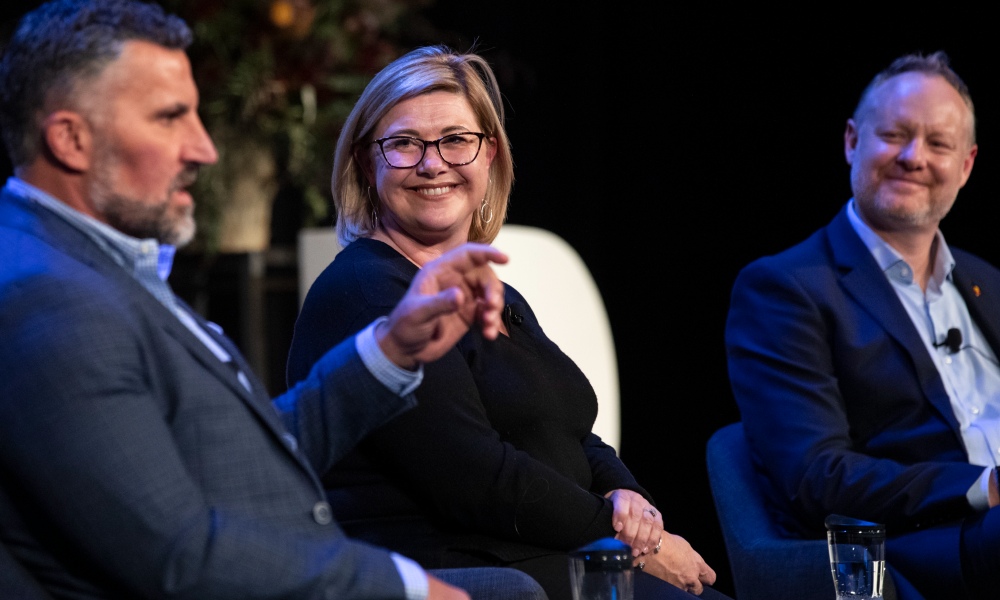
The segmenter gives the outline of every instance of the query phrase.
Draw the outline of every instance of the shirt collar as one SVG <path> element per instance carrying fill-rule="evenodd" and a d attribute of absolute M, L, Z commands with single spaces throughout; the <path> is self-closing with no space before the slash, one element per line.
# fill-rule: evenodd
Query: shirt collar
<path fill-rule="evenodd" d="M 853 228 L 872 255 L 881 269 L 890 277 L 898 279 L 908 284 L 913 282 L 913 272 L 911 267 L 906 263 L 901 254 L 897 251 L 868 226 L 857 213 L 856 200 L 852 197 L 848 204 L 847 211 L 849 220 Z M 928 285 L 939 289 L 945 280 L 951 280 L 953 270 L 955 265 L 955 261 L 940 229 L 935 232 L 937 249 Z"/>
<path fill-rule="evenodd" d="M 130 236 L 119 231 L 110 226 L 74 209 L 42 190 L 12 175 L 7 181 L 5 187 L 14 194 L 34 202 L 56 214 L 88 236 L 120 265 L 135 274 L 154 265 L 157 276 L 161 281 L 166 281 L 171 271 L 176 248 L 171 245 L 158 243 L 154 238 L 141 239 Z M 151 260 L 150 256 L 156 256 L 155 261 Z"/>

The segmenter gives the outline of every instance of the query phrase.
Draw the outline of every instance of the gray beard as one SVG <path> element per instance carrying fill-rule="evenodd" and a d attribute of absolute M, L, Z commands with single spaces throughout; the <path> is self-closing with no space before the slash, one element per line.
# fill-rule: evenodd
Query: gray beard
<path fill-rule="evenodd" d="M 135 199 L 112 193 L 93 195 L 95 207 L 109 225 L 126 234 L 139 239 L 153 238 L 162 243 L 181 247 L 188 244 L 193 239 L 196 229 L 196 224 L 190 211 L 178 216 L 170 215 L 168 203 L 147 204 Z"/>
<path fill-rule="evenodd" d="M 96 211 L 110 226 L 123 233 L 139 239 L 155 239 L 160 243 L 181 247 L 186 245 L 193 239 L 196 229 L 196 224 L 193 218 L 193 210 L 186 210 L 180 214 L 171 214 L 169 199 L 173 192 L 192 183 L 197 175 L 197 167 L 193 166 L 176 177 L 164 197 L 153 203 L 125 196 L 114 191 L 111 175 L 115 159 L 112 154 L 105 152 L 102 157 L 107 162 L 97 178 L 93 180 L 89 192 Z"/>

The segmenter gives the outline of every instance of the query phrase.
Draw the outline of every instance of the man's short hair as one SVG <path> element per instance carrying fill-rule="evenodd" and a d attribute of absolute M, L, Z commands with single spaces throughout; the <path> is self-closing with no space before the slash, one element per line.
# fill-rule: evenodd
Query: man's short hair
<path fill-rule="evenodd" d="M 891 78 L 904 73 L 915 72 L 931 76 L 935 75 L 944 78 L 959 94 L 969 109 L 971 120 L 971 132 L 970 142 L 975 144 L 975 112 L 973 102 L 968 87 L 961 77 L 951 68 L 949 56 L 943 51 L 937 51 L 928 55 L 917 53 L 904 55 L 896 59 L 885 69 L 877 74 L 866 87 L 862 93 L 852 118 L 857 124 L 862 121 L 864 112 L 869 108 L 869 100 L 874 90 Z"/>
<path fill-rule="evenodd" d="M 136 0 L 51 0 L 23 16 L 5 49 L 0 64 L 0 128 L 12 164 L 18 166 L 30 163 L 40 152 L 42 118 L 54 110 L 62 108 L 77 109 L 82 98 L 78 96 L 80 84 L 99 75 L 107 65 L 118 57 L 125 40 L 144 40 L 172 49 L 186 49 L 192 41 L 192 31 L 182 19 L 165 13 L 161 6 Z"/>

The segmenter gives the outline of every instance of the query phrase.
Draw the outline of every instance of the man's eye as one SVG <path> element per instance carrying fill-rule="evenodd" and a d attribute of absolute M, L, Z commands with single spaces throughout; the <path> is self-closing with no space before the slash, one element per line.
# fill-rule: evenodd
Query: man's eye
<path fill-rule="evenodd" d="M 176 107 L 172 109 L 160 112 L 157 116 L 157 119 L 164 124 L 171 124 L 179 120 L 186 115 L 190 111 L 185 107 Z"/>

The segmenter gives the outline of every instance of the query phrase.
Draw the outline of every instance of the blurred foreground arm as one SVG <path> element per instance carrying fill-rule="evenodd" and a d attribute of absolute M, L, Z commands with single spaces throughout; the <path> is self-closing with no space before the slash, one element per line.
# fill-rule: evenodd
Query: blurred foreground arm
<path fill-rule="evenodd" d="M 424 265 L 412 282 L 406 294 L 389 315 L 388 320 L 376 327 L 375 335 L 381 349 L 392 362 L 407 369 L 414 369 L 418 364 L 439 359 L 478 321 L 486 338 L 494 339 L 498 336 L 504 302 L 503 285 L 489 263 L 505 264 L 509 258 L 497 249 L 485 244 L 467 243 Z"/>
<path fill-rule="evenodd" d="M 427 600 L 469 600 L 470 596 L 467 592 L 459 588 L 453 586 L 437 578 L 432 575 L 428 574 L 428 593 Z"/>

